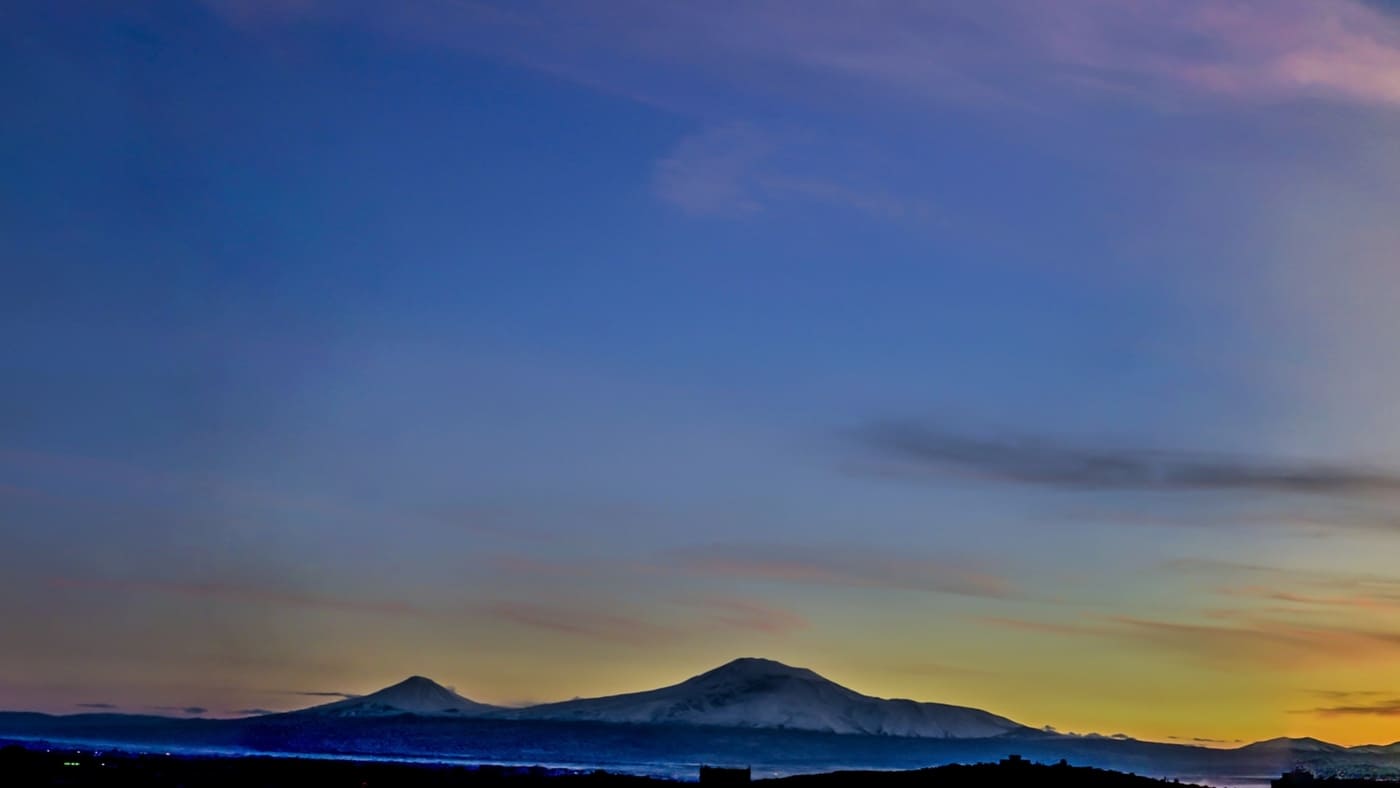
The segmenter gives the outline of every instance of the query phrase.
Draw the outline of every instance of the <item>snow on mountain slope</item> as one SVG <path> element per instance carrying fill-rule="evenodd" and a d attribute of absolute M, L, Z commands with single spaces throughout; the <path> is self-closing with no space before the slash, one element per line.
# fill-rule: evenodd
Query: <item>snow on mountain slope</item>
<path fill-rule="evenodd" d="M 399 683 L 365 696 L 351 698 L 305 709 L 294 713 L 342 717 L 386 716 L 407 713 L 431 716 L 480 716 L 499 708 L 470 700 L 431 680 L 420 676 L 413 676 Z"/>
<path fill-rule="evenodd" d="M 1011 720 L 972 708 L 907 700 L 888 700 L 867 696 L 838 685 L 809 670 L 763 659 L 742 658 L 673 686 L 650 691 L 541 705 L 492 715 L 520 719 L 587 720 L 634 723 L 658 723 L 788 729 L 917 737 L 966 738 L 994 736 L 1024 728 Z"/>

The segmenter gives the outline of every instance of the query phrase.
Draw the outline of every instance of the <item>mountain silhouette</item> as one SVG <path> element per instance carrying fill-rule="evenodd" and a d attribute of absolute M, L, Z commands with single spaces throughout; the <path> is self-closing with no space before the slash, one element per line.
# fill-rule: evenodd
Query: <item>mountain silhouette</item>
<path fill-rule="evenodd" d="M 861 734 L 947 738 L 972 738 L 996 736 L 1025 728 L 1012 720 L 973 708 L 900 699 L 890 700 L 864 695 L 837 684 L 808 669 L 759 658 L 740 658 L 680 683 L 655 690 L 533 706 L 499 715 L 517 719 L 583 720 L 622 723 L 652 723 L 786 729 Z"/>

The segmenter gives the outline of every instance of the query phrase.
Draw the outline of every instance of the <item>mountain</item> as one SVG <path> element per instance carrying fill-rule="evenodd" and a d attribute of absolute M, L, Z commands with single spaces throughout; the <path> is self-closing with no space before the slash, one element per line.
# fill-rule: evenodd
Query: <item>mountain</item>
<path fill-rule="evenodd" d="M 1013 721 L 978 709 L 900 699 L 890 700 L 863 695 L 835 683 L 807 669 L 759 658 L 741 658 L 675 685 L 650 691 L 540 705 L 494 715 L 514 719 L 530 719 L 767 728 L 912 737 L 947 738 L 990 737 L 1027 729 Z"/>
<path fill-rule="evenodd" d="M 433 681 L 421 676 L 413 676 L 401 682 L 368 695 L 350 698 L 297 711 L 289 714 L 341 717 L 373 717 L 409 714 L 428 716 L 445 716 L 476 717 L 495 711 L 498 707 L 472 701 Z"/>
<path fill-rule="evenodd" d="M 1377 744 L 1365 745 L 1361 745 L 1348 748 L 1351 752 L 1370 754 L 1400 755 L 1400 742 L 1394 742 L 1394 743 L 1382 745 Z"/>
<path fill-rule="evenodd" d="M 1281 737 L 1257 742 L 1241 746 L 1237 751 L 1247 753 L 1339 753 L 1346 752 L 1348 748 L 1309 737 L 1294 738 Z"/>

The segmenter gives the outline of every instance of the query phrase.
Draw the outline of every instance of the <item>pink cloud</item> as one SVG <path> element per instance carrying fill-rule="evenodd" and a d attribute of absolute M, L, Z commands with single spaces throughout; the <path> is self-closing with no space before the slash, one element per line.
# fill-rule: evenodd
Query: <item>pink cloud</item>
<path fill-rule="evenodd" d="M 1400 21 L 1371 6 L 1351 0 L 1323 3 L 1306 0 L 1139 0 L 1135 2 L 1094 1 L 1081 3 L 1045 31 L 1046 54 L 1053 60 L 1105 73 L 1137 75 L 1164 85 L 1237 99 L 1275 101 L 1298 97 L 1327 96 L 1368 104 L 1392 105 L 1400 102 Z"/>
<path fill-rule="evenodd" d="M 427 44 L 496 55 L 610 91 L 708 116 L 718 87 L 765 98 L 781 95 L 808 103 L 865 89 L 908 98 L 983 103 L 1033 104 L 1042 101 L 1048 87 L 1170 104 L 1199 95 L 1254 102 L 1321 96 L 1370 105 L 1400 105 L 1400 20 L 1360 0 L 1086 0 L 1052 3 L 1037 0 L 992 0 L 960 4 L 887 0 L 855 4 L 833 0 L 814 0 L 798 5 L 778 0 L 737 3 L 654 3 L 620 0 L 603 5 L 534 0 L 416 4 L 412 12 L 393 4 L 350 4 L 321 0 L 276 3 L 265 0 L 206 0 L 235 25 L 276 24 L 308 19 L 356 24 Z"/>

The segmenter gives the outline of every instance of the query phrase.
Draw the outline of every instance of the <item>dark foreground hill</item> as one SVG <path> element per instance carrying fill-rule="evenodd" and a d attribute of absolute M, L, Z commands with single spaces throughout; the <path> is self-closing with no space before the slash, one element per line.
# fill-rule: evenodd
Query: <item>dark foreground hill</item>
<path fill-rule="evenodd" d="M 0 786 L 73 786 L 77 788 L 246 788 L 303 788 L 314 786 L 337 788 L 657 788 L 677 785 L 674 781 L 596 771 L 580 772 L 535 767 L 457 766 L 453 765 L 296 758 L 167 756 L 6 746 L 0 749 Z M 1004 762 L 1000 764 L 956 765 L 902 772 L 841 772 L 757 781 L 768 788 L 842 788 L 858 786 L 876 788 L 982 788 L 989 785 L 1034 788 L 1163 788 L 1182 785 L 1124 773 L 1064 764 L 1052 766 Z"/>

